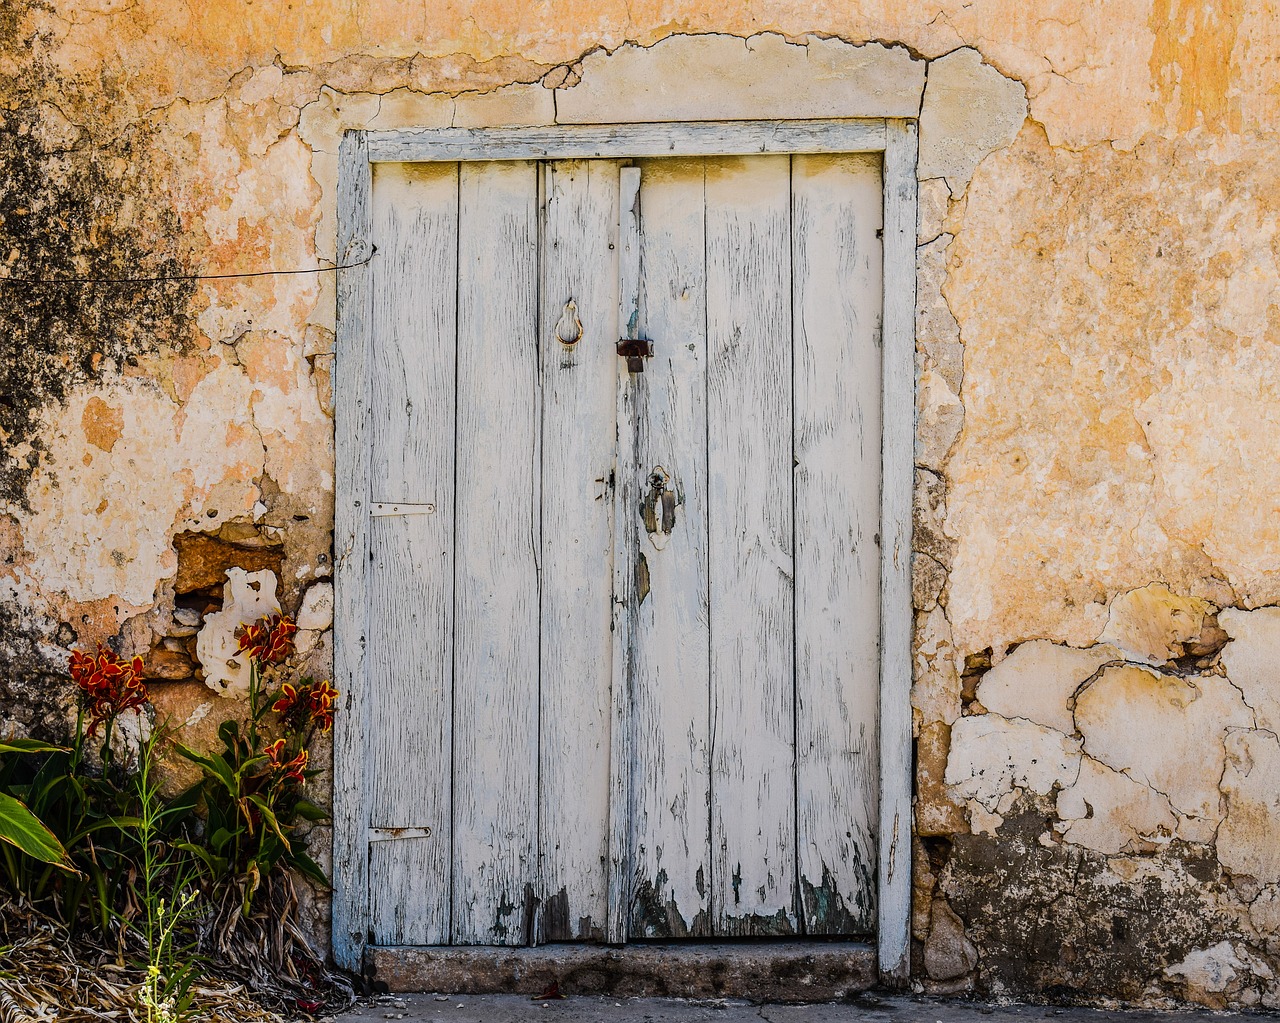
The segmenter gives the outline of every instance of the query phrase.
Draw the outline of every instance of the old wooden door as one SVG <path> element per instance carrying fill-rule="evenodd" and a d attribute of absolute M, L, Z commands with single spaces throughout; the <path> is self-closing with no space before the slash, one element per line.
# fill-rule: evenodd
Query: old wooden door
<path fill-rule="evenodd" d="M 371 937 L 376 944 L 506 944 L 625 938 L 868 934 L 875 918 L 880 440 L 881 174 L 878 154 L 669 160 L 377 164 L 373 184 L 373 290 L 367 671 L 370 794 L 369 869 Z"/>

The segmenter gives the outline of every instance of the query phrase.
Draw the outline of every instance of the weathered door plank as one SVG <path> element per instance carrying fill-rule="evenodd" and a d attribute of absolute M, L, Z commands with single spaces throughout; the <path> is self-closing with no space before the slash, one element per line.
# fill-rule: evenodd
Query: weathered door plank
<path fill-rule="evenodd" d="M 334 730 L 333 855 L 333 956 L 344 969 L 359 972 L 369 934 L 368 816 L 369 812 L 369 694 L 366 676 L 368 517 L 370 495 L 368 426 L 370 347 L 372 339 L 372 271 L 369 263 L 346 268 L 337 273 L 335 363 L 335 451 L 336 463 L 334 519 L 335 604 L 334 679 L 344 695 Z M 372 175 L 365 133 L 347 132 L 339 145 L 338 256 L 345 263 L 351 255 L 361 259 L 372 253 Z"/>
<path fill-rule="evenodd" d="M 541 941 L 600 940 L 604 936 L 607 896 L 611 636 L 612 494 L 609 484 L 615 452 L 615 397 L 618 290 L 616 240 L 618 217 L 618 166 L 611 161 L 577 161 L 545 164 L 539 344 L 542 386 L 541 687 L 540 855 L 541 893 L 538 928 Z"/>
<path fill-rule="evenodd" d="M 638 501 L 638 488 L 635 472 L 635 425 L 637 384 L 628 362 L 621 358 L 616 359 L 616 447 L 613 508 L 613 579 L 611 724 L 609 770 L 609 796 L 608 909 L 606 939 L 611 944 L 625 943 L 631 900 L 632 734 L 633 720 L 632 665 L 637 583 L 634 555 L 637 545 L 635 517 L 629 511 Z M 635 339 L 638 333 L 640 275 L 639 168 L 627 167 L 619 169 L 618 292 L 618 330 L 620 338 Z"/>
<path fill-rule="evenodd" d="M 430 838 L 374 846 L 370 851 L 372 927 L 384 943 L 431 944 L 449 940 L 448 904 L 441 896 L 449 887 L 452 690 L 453 518 L 458 165 L 379 165 L 374 176 L 375 240 L 381 257 L 375 262 L 370 422 L 371 490 L 375 503 L 398 502 L 428 504 L 434 513 L 408 516 L 371 515 L 370 526 L 368 674 L 370 688 L 371 828 L 430 827 Z"/>
<path fill-rule="evenodd" d="M 793 280 L 795 401 L 797 804 L 799 875 L 806 932 L 813 935 L 862 934 L 873 930 L 879 771 L 877 737 L 879 671 L 880 329 L 882 278 L 880 245 L 881 205 L 880 159 L 873 154 L 793 157 Z"/>
<path fill-rule="evenodd" d="M 708 159 L 706 230 L 707 272 L 710 651 L 712 727 L 712 913 L 716 933 L 726 935 L 787 934 L 797 932 L 794 773 L 794 664 L 791 321 L 789 157 Z"/>
<path fill-rule="evenodd" d="M 538 166 L 532 162 L 463 164 L 460 173 L 458 317 L 458 372 L 453 782 L 454 856 L 452 875 L 452 941 L 459 944 L 524 944 L 530 937 L 536 876 L 537 819 L 539 598 L 536 556 L 539 549 L 539 410 L 537 342 L 538 244 Z"/>
<path fill-rule="evenodd" d="M 633 731 L 633 895 L 629 932 L 632 937 L 682 937 L 711 935 L 709 912 L 711 874 L 706 509 L 706 278 L 704 236 L 704 172 L 702 160 L 645 162 L 641 190 L 641 332 L 653 342 L 654 353 L 637 379 L 635 475 L 639 500 L 629 509 L 639 550 L 631 552 L 647 585 L 638 596 L 632 636 L 635 719 Z"/>

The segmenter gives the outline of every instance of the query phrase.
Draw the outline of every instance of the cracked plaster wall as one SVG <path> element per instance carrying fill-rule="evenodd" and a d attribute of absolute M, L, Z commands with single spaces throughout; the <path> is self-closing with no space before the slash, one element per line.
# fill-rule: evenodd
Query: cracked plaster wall
<path fill-rule="evenodd" d="M 1275 795 L 1280 785 L 1280 570 L 1280 462 L 1275 457 L 1280 384 L 1275 136 L 1280 18 L 1265 0 L 1076 2 L 859 0 L 821 12 L 808 3 L 552 0 L 538 5 L 256 2 L 240 6 L 49 0 L 0 11 L 0 272 L 13 276 L 253 271 L 334 260 L 337 141 L 343 128 L 499 124 L 689 116 L 689 96 L 720 104 L 709 116 L 918 115 L 921 120 L 916 541 L 913 567 L 917 773 L 913 973 L 926 988 L 1272 1005 L 1280 993 L 1280 874 Z M 65 651 L 100 641 L 146 655 L 160 705 L 207 734 L 235 703 L 214 694 L 202 676 L 234 682 L 237 665 L 210 665 L 232 610 L 259 599 L 244 580 L 260 578 L 308 619 L 302 645 L 315 672 L 329 671 L 331 611 L 333 277 L 308 275 L 139 287 L 0 291 L 0 727 L 6 733 L 66 727 Z"/>

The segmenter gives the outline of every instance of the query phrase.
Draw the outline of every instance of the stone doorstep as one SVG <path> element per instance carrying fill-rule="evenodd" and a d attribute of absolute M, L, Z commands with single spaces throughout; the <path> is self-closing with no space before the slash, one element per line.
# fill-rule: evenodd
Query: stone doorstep
<path fill-rule="evenodd" d="M 732 944 L 648 944 L 619 947 L 563 944 L 532 948 L 470 947 L 370 947 L 365 955 L 373 979 L 387 984 L 391 992 L 445 992 L 457 994 L 521 994 L 535 997 L 556 982 L 564 995 L 604 995 L 616 997 L 735 998 L 755 1001 L 826 1002 L 867 991 L 878 982 L 875 947 L 861 942 L 764 942 Z"/>

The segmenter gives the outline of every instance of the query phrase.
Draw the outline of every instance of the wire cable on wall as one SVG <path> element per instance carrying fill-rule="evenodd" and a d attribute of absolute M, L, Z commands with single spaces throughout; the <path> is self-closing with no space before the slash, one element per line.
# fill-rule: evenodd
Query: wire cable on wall
<path fill-rule="evenodd" d="M 0 277 L 0 284 L 21 284 L 33 286 L 116 284 L 139 284 L 238 279 L 323 273 L 355 268 L 368 264 L 378 250 L 374 245 L 366 257 L 357 261 L 331 266 L 281 270 L 271 270 L 240 273 L 173 275 L 129 277 L 40 278 L 24 277 Z"/>

